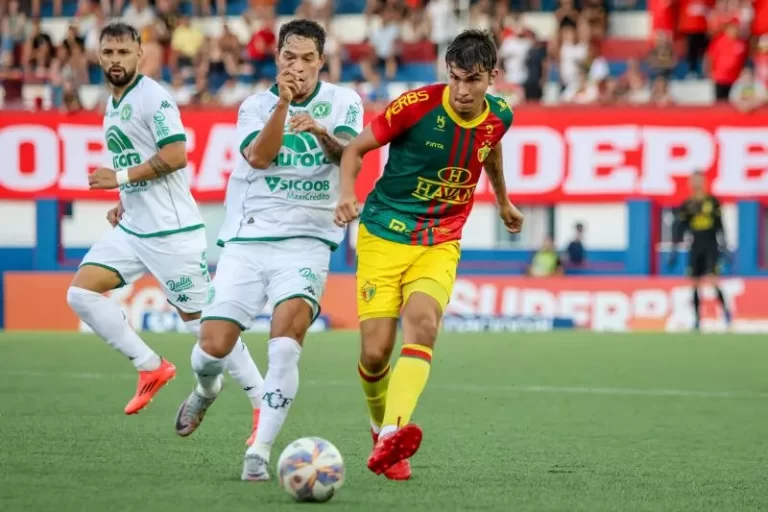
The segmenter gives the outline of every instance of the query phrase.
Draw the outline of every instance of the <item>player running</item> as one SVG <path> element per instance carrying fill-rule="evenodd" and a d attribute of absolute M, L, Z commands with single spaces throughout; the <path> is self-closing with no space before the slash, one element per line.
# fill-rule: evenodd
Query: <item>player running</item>
<path fill-rule="evenodd" d="M 90 189 L 120 189 L 120 202 L 106 215 L 113 229 L 86 254 L 67 293 L 67 302 L 80 318 L 113 347 L 130 359 L 139 372 L 139 380 L 135 395 L 125 407 L 125 414 L 136 414 L 149 403 L 157 392 L 175 376 L 176 368 L 149 348 L 129 325 L 120 307 L 101 294 L 132 282 L 148 272 L 162 285 L 168 300 L 178 311 L 188 330 L 197 335 L 200 329 L 200 312 L 209 287 L 205 232 L 202 218 L 192 197 L 185 174 L 177 171 L 186 167 L 185 133 L 176 103 L 165 89 L 153 80 L 136 73 L 142 50 L 139 35 L 135 28 L 124 23 L 110 23 L 100 33 L 100 62 L 111 90 L 104 117 L 106 147 L 111 163 L 111 168 L 99 168 L 89 176 Z M 254 387 L 250 393 L 255 407 L 260 403 L 259 389 L 263 381 L 244 344 L 228 361 L 229 372 L 245 387 Z"/>
<path fill-rule="evenodd" d="M 269 362 L 263 390 L 263 404 L 255 442 L 245 453 L 243 480 L 269 480 L 268 465 L 272 446 L 299 388 L 298 364 L 305 335 L 318 314 L 328 272 L 330 254 L 342 240 L 344 231 L 333 223 L 338 196 L 338 166 L 345 144 L 362 130 L 363 109 L 359 96 L 353 90 L 318 81 L 324 59 L 325 32 L 315 21 L 297 20 L 282 25 L 278 36 L 277 83 L 269 90 L 250 97 L 240 106 L 236 128 L 242 156 L 229 180 L 226 198 L 226 215 L 219 242 L 224 247 L 213 284 L 215 292 L 204 310 L 202 335 L 192 354 L 192 366 L 199 383 L 178 410 L 176 426 L 180 434 L 194 431 L 221 390 L 223 360 L 232 350 L 241 331 L 247 327 L 268 301 L 274 304 L 268 349 Z"/>
<path fill-rule="evenodd" d="M 675 265 L 677 258 L 677 246 L 682 240 L 686 231 L 691 231 L 693 238 L 688 257 L 688 273 L 692 278 L 694 315 L 695 313 L 694 330 L 700 330 L 700 306 L 699 287 L 701 283 L 713 285 L 721 305 L 726 326 L 731 323 L 731 315 L 717 280 L 718 263 L 722 253 L 728 254 L 727 244 L 722 220 L 720 203 L 716 198 L 706 192 L 705 177 L 702 172 L 694 172 L 690 178 L 691 195 L 678 210 L 672 236 L 673 244 L 669 262 L 670 267 Z"/>
<path fill-rule="evenodd" d="M 342 196 L 335 215 L 340 226 L 358 217 L 354 186 L 364 154 L 389 143 L 389 156 L 383 174 L 366 200 L 359 228 L 357 246 L 358 313 L 361 322 L 362 350 L 358 368 L 369 409 L 375 447 L 367 462 L 370 470 L 391 479 L 406 480 L 412 474 L 408 460 L 419 448 L 423 431 L 409 421 L 427 381 L 438 325 L 452 292 L 460 254 L 460 234 L 472 207 L 474 190 L 484 166 L 497 199 L 500 216 L 509 232 L 520 232 L 524 216 L 509 201 L 503 173 L 501 139 L 512 123 L 513 114 L 505 101 L 485 93 L 498 73 L 496 67 L 497 49 L 490 33 L 470 29 L 460 34 L 449 46 L 446 56 L 448 84 L 431 85 L 403 94 L 348 145 L 341 163 Z M 402 319 L 404 343 L 395 368 L 390 372 L 389 362 L 396 338 L 398 318 Z"/>

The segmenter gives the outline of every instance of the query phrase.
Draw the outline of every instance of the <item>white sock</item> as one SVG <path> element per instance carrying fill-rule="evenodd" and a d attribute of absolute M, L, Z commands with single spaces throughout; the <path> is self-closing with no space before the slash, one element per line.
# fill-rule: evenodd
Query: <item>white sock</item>
<path fill-rule="evenodd" d="M 185 326 L 188 331 L 195 336 L 195 338 L 199 340 L 200 336 L 201 328 L 201 322 L 199 318 L 193 320 L 185 321 Z"/>
<path fill-rule="evenodd" d="M 130 359 L 136 368 L 141 371 L 149 371 L 157 369 L 161 363 L 161 359 L 136 333 L 129 325 L 123 312 L 118 304 L 99 293 L 76 287 L 69 287 L 67 294 L 67 302 L 80 318 L 84 322 L 97 334 L 111 346 Z"/>
<path fill-rule="evenodd" d="M 203 351 L 198 342 L 193 349 L 191 357 L 191 363 L 198 383 L 196 389 L 197 393 L 207 398 L 212 398 L 218 395 L 222 386 L 222 381 L 221 377 L 226 363 L 226 358 L 222 359 L 214 357 Z"/>
<path fill-rule="evenodd" d="M 269 364 L 262 395 L 263 399 L 255 443 L 248 449 L 247 453 L 256 454 L 269 461 L 271 448 L 287 416 L 289 408 L 297 393 L 299 382 L 298 363 L 301 352 L 301 347 L 297 341 L 286 337 L 271 339 L 268 347 Z"/>
<path fill-rule="evenodd" d="M 226 360 L 226 367 L 230 374 L 241 386 L 248 396 L 254 409 L 260 409 L 262 401 L 262 393 L 264 385 L 264 380 L 250 354 L 246 344 L 239 338 L 237 344 Z"/>
<path fill-rule="evenodd" d="M 381 428 L 380 434 L 379 434 L 381 439 L 382 438 L 387 436 L 397 431 L 398 427 L 395 425 L 386 425 Z"/>

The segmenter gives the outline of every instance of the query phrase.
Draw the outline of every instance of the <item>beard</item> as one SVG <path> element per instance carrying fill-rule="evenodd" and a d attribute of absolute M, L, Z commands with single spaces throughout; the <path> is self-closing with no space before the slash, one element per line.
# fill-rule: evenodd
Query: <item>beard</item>
<path fill-rule="evenodd" d="M 103 72 L 107 81 L 112 85 L 116 87 L 122 87 L 130 83 L 136 74 L 138 69 L 128 70 L 119 66 L 114 66 L 107 69 L 103 69 Z M 111 71 L 121 71 L 116 77 Z"/>

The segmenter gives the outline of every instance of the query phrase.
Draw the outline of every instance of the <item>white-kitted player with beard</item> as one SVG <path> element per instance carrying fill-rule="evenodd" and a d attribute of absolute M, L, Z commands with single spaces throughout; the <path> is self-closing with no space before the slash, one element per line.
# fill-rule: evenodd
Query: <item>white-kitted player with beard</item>
<path fill-rule="evenodd" d="M 175 307 L 190 332 L 199 336 L 201 311 L 210 288 L 204 225 L 184 173 L 179 171 L 186 166 L 186 139 L 178 108 L 170 94 L 158 83 L 137 73 L 137 66 L 142 52 L 139 34 L 131 25 L 116 22 L 105 26 L 100 35 L 100 62 L 112 92 L 104 116 L 105 143 L 110 164 L 93 172 L 89 177 L 90 189 L 119 189 L 121 202 L 106 215 L 113 229 L 86 254 L 67 293 L 68 304 L 90 328 L 131 361 L 139 372 L 139 380 L 135 395 L 125 407 L 125 414 L 137 414 L 176 373 L 175 366 L 152 351 L 129 325 L 120 307 L 101 294 L 134 281 L 146 273 L 152 274 L 164 289 L 168 302 Z M 254 408 L 258 408 L 263 381 L 244 344 L 238 340 L 241 347 L 233 351 L 227 362 L 230 373 L 245 388 L 249 388 Z"/>
<path fill-rule="evenodd" d="M 341 242 L 345 231 L 333 222 L 339 191 L 339 162 L 346 143 L 362 131 L 363 111 L 359 95 L 350 89 L 319 81 L 319 74 L 324 62 L 325 31 L 313 20 L 295 20 L 282 25 L 278 34 L 277 83 L 269 90 L 250 97 L 240 107 L 237 123 L 238 144 L 242 156 L 229 179 L 226 198 L 226 217 L 219 238 L 224 247 L 213 284 L 215 292 L 203 311 L 201 340 L 192 353 L 192 366 L 199 383 L 180 408 L 175 422 L 178 434 L 187 435 L 196 429 L 220 391 L 225 360 L 235 346 L 239 335 L 269 301 L 273 304 L 268 353 L 269 364 L 265 379 L 261 412 L 255 442 L 246 453 L 242 479 L 259 481 L 269 479 L 267 467 L 273 445 L 299 388 L 298 364 L 306 332 L 319 313 L 332 250 Z"/>

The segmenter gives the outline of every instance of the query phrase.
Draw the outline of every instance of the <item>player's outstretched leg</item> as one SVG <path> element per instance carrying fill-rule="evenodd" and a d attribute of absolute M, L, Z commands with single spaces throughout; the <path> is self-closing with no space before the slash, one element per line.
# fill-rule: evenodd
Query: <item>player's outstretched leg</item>
<path fill-rule="evenodd" d="M 240 332 L 240 326 L 232 321 L 224 319 L 204 319 L 202 324 L 200 339 L 193 349 L 191 359 L 191 363 L 197 381 L 197 385 L 180 407 L 176 417 L 176 430 L 178 435 L 187 436 L 194 432 L 202 421 L 206 413 L 220 392 L 223 384 L 223 372 L 226 366 L 226 360 L 239 338 Z"/>
<path fill-rule="evenodd" d="M 397 329 L 397 318 L 391 317 L 367 318 L 361 321 L 361 331 L 362 347 L 358 370 L 363 391 L 369 411 L 371 430 L 374 446 L 377 444 L 383 423 L 391 372 L 390 367 L 391 354 L 395 344 Z M 408 480 L 411 476 L 411 469 L 409 460 L 405 459 L 384 471 L 385 476 L 392 480 Z"/>
<path fill-rule="evenodd" d="M 259 416 L 255 442 L 249 447 L 245 455 L 242 479 L 252 481 L 264 481 L 269 479 L 268 467 L 272 446 L 287 417 L 290 406 L 296 396 L 299 385 L 299 373 L 298 366 L 304 338 L 312 322 L 315 312 L 305 299 L 296 297 L 278 303 L 274 310 L 268 348 L 268 368 L 264 382 L 262 400 L 262 408 Z"/>
<path fill-rule="evenodd" d="M 402 315 L 404 344 L 392 374 L 387 395 L 387 401 L 383 425 L 378 442 L 368 460 L 368 468 L 379 475 L 401 461 L 414 455 L 420 446 L 422 438 L 422 430 L 410 421 L 418 400 L 426 385 L 431 367 L 432 351 L 435 342 L 442 309 L 439 303 L 431 296 L 420 291 L 414 291 L 407 299 Z"/>
<path fill-rule="evenodd" d="M 139 379 L 135 395 L 125 407 L 125 414 L 136 414 L 148 404 L 159 390 L 175 377 L 176 368 L 169 362 L 160 358 L 136 333 L 130 326 L 121 308 L 113 301 L 101 294 L 107 291 L 118 287 L 122 284 L 122 279 L 115 271 L 91 264 L 87 264 L 80 267 L 67 293 L 67 302 L 73 310 L 94 332 L 131 361 L 139 372 Z"/>
<path fill-rule="evenodd" d="M 231 376 L 240 384 L 248 396 L 253 408 L 253 423 L 252 432 L 246 443 L 250 446 L 255 438 L 256 431 L 261 403 L 261 393 L 264 381 L 244 342 L 239 337 L 236 345 L 226 360 L 226 367 Z M 201 323 L 199 318 L 185 318 L 182 314 L 187 330 L 200 339 Z"/>
<path fill-rule="evenodd" d="M 692 294 L 692 303 L 694 311 L 694 330 L 699 332 L 700 326 L 700 303 L 699 288 L 699 284 L 698 280 L 694 280 Z"/>

